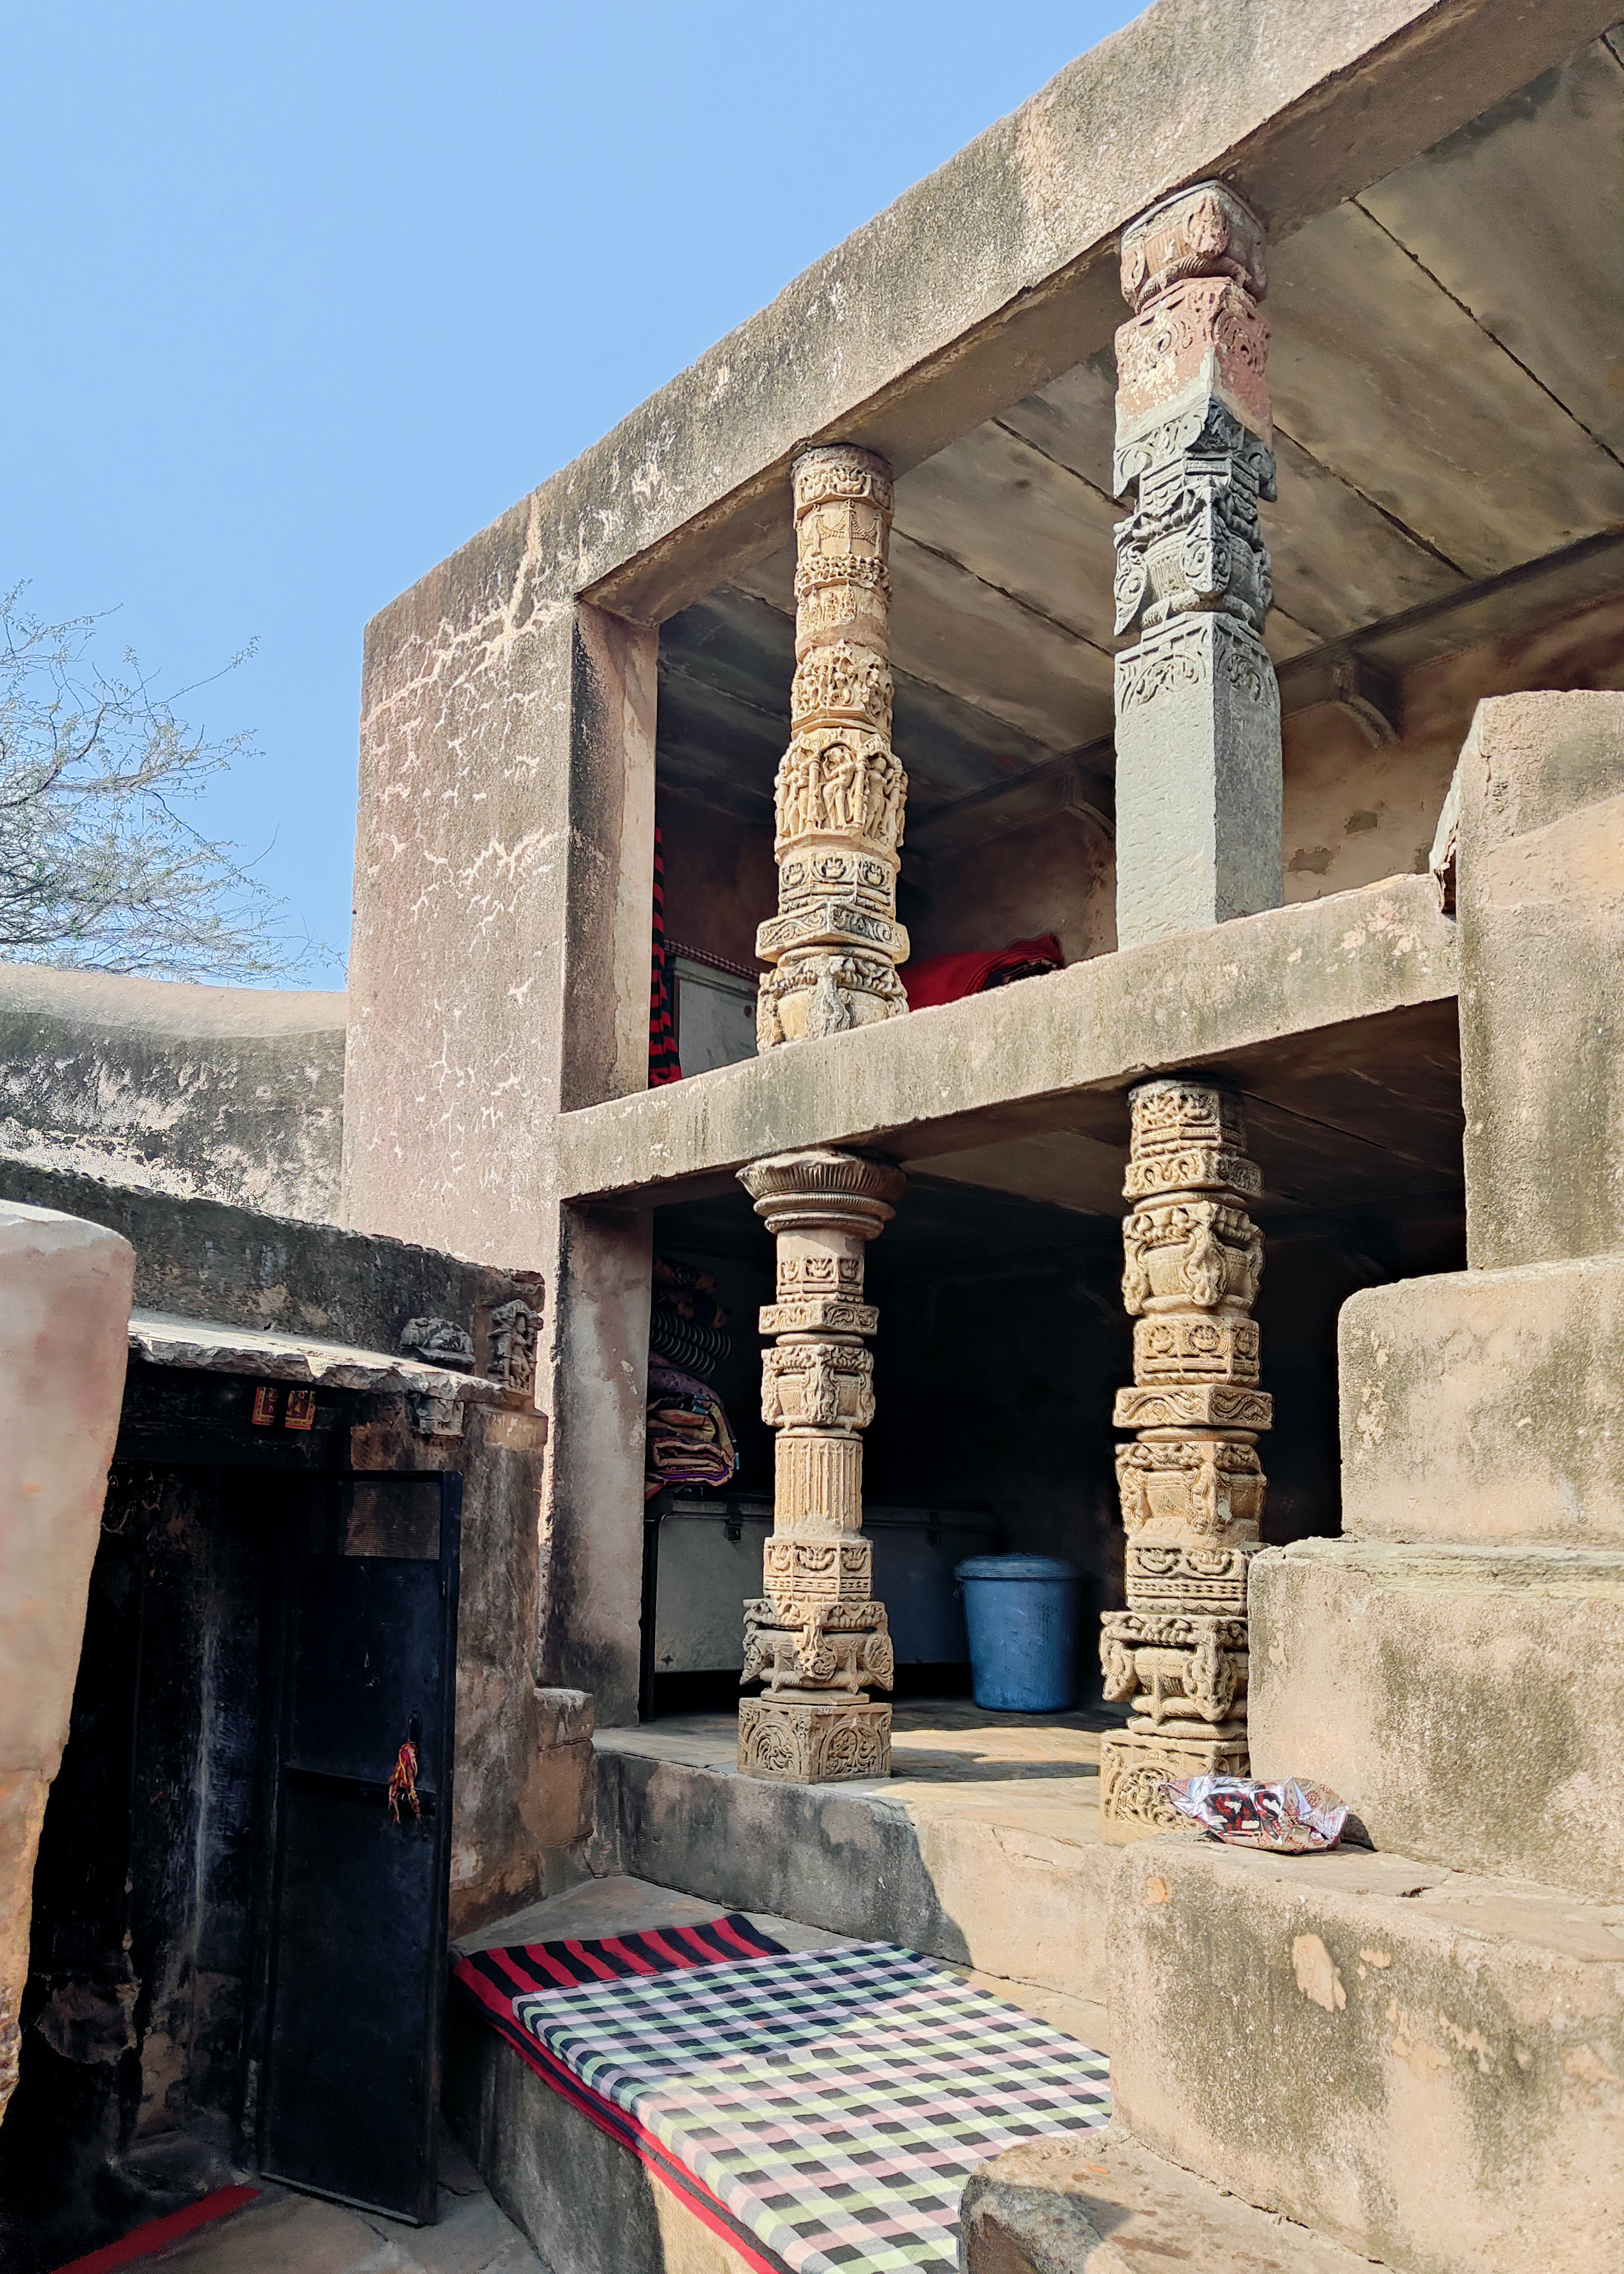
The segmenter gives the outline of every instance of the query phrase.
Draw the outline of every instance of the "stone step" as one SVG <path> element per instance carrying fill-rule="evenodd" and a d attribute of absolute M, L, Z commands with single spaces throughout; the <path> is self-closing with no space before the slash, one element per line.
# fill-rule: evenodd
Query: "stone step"
<path fill-rule="evenodd" d="M 1312 1540 L 1261 1554 L 1251 1566 L 1251 1749 L 1253 1774 L 1320 1778 L 1355 1808 L 1378 1848 L 1499 1876 L 1530 1878 L 1590 1898 L 1624 1901 L 1624 1807 L 1620 1807 L 1617 1766 L 1624 1755 L 1624 1549 L 1397 1544 L 1349 1540 Z"/>
<path fill-rule="evenodd" d="M 989 1977 L 992 1985 L 1092 2045 L 1109 2051 L 1105 2003 L 1106 1894 L 1116 1851 L 1101 1844 L 1098 1812 L 1098 1747 L 1105 1717 L 991 1715 L 957 1703 L 897 1706 L 891 1779 L 813 1787 L 739 1776 L 733 1716 L 695 1716 L 598 1733 L 595 1872 L 628 1874 L 730 1908 L 773 1913 L 849 1937 L 890 1940 Z"/>
<path fill-rule="evenodd" d="M 1624 1905 L 1597 1903 L 1524 1882 L 1478 1878 L 1395 1856 L 1347 1849 L 1303 1857 L 1270 1856 L 1200 1840 L 1163 1836 L 1122 1852 L 1109 1898 L 1115 2118 L 1150 2150 L 1259 2205 L 1414 2274 L 1615 2274 L 1624 2263 Z"/>
<path fill-rule="evenodd" d="M 1568 1547 L 1624 1547 L 1624 1383 L 1617 1360 L 1624 1328 L 1624 1254 L 1598 1254 L 1581 1259 L 1439 1275 L 1359 1291 L 1344 1304 L 1338 1322 L 1343 1533 L 1402 1541 L 1543 1542 Z"/>
<path fill-rule="evenodd" d="M 982 2165 L 965 2188 L 962 2250 L 963 2274 L 1141 2274 L 1165 2261 L 1199 2274 L 1372 2274 L 1372 2262 L 1289 2220 L 1262 2211 L 1155 2155 L 1114 2124 L 1101 2132 L 1031 2142 Z"/>

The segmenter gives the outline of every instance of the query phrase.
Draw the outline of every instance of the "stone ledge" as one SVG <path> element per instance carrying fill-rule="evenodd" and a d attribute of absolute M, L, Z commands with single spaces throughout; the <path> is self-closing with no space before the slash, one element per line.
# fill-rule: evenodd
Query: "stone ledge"
<path fill-rule="evenodd" d="M 951 1149 L 953 1118 L 1125 1084 L 1158 1066 L 1192 1066 L 1248 1047 L 1452 997 L 1455 989 L 1455 926 L 1440 914 L 1430 877 L 1404 877 L 1091 960 L 1056 974 L 716 1070 L 692 1080 L 565 1114 L 557 1120 L 559 1190 L 566 1199 L 646 1191 L 731 1172 L 752 1160 L 809 1146 L 870 1144 L 926 1128 L 925 1151 Z M 963 1141 L 978 1142 L 985 1133 L 969 1121 Z"/>
<path fill-rule="evenodd" d="M 1205 2274 L 1369 2274 L 1372 2262 L 1297 2224 L 1256 2208 L 1159 2157 L 1114 2124 L 1099 2132 L 1036 2141 L 1002 2155 L 974 2172 L 963 2195 L 963 2274 L 1142 2274 L 1148 2262 L 1173 2261 Z"/>
<path fill-rule="evenodd" d="M 953 1779 L 952 1764 L 919 1762 L 930 1734 L 908 1730 L 907 1707 L 898 1708 L 891 1779 L 815 1787 L 738 1776 L 717 1743 L 673 1736 L 672 1724 L 598 1733 L 598 1829 L 590 1860 L 597 1874 L 625 1874 L 730 1908 L 789 1917 L 841 1935 L 885 1939 L 1049 1996 L 1046 2017 L 1094 2045 L 1103 2042 L 1105 1909 L 1114 1853 L 1101 1842 L 1093 1759 L 1012 1762 L 1008 1777 Z M 1086 1754 L 1096 1752 L 1098 1732 L 1064 1731 Z M 1016 1727 L 1017 1736 L 1049 1739 Z"/>
<path fill-rule="evenodd" d="M 1624 2245 L 1624 1906 L 1595 1905 L 1524 1882 L 1476 1878 L 1400 1857 L 1345 1850 L 1301 1858 L 1274 1857 L 1206 1843 L 1161 1839 L 1127 1851 L 1112 1880 L 1109 1933 L 1115 2111 L 1151 2150 L 1285 2218 L 1312 2224 L 1352 2249 L 1428 2274 L 1616 2274 Z"/>
<path fill-rule="evenodd" d="M 1343 1306 L 1338 1329 L 1344 1532 L 1350 1536 L 1404 1540 L 1539 1541 L 1577 1547 L 1624 1546 L 1624 1381 L 1617 1359 L 1624 1340 L 1624 1254 L 1499 1269 L 1447 1274 L 1360 1291 Z"/>

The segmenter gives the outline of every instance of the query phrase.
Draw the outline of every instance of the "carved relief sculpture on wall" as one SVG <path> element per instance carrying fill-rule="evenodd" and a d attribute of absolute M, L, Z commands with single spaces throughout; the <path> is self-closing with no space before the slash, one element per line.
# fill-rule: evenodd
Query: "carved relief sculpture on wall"
<path fill-rule="evenodd" d="M 1113 1419 L 1137 1434 L 1116 1451 L 1116 1468 L 1126 1545 L 1126 1609 L 1103 1616 L 1100 1650 L 1107 1698 L 1132 1706 L 1127 1730 L 1101 1739 L 1101 1815 L 1104 1837 L 1116 1842 L 1180 1826 L 1162 1789 L 1167 1781 L 1205 1771 L 1245 1774 L 1249 1657 L 1245 1616 L 1247 1567 L 1259 1541 L 1266 1486 L 1255 1440 L 1273 1421 L 1272 1400 L 1259 1387 L 1259 1331 L 1249 1315 L 1264 1269 L 1263 1240 L 1245 1206 L 1260 1193 L 1260 1175 L 1244 1154 L 1245 1130 L 1238 1100 L 1215 1088 L 1177 1078 L 1147 1082 L 1131 1093 L 1132 1145 L 1125 1178 L 1124 1305 L 1134 1320 L 1135 1384 L 1118 1391 Z"/>
<path fill-rule="evenodd" d="M 895 969 L 909 953 L 906 932 L 896 919 L 896 881 L 903 838 L 906 779 L 891 745 L 892 680 L 887 659 L 890 589 L 887 551 L 891 507 L 891 475 L 882 458 L 854 447 L 833 446 L 804 451 L 792 468 L 797 540 L 795 671 L 791 695 L 792 737 L 775 784 L 775 853 L 778 871 L 778 913 L 757 930 L 757 954 L 773 968 L 762 981 L 758 1002 L 758 1046 L 816 1038 L 906 1011 L 906 998 Z"/>
<path fill-rule="evenodd" d="M 861 1338 L 875 1333 L 878 1314 L 863 1300 L 865 1246 L 890 1220 L 906 1181 L 895 1169 L 841 1152 L 811 1151 L 756 1162 L 740 1176 L 777 1244 L 776 1301 L 761 1310 L 761 1331 L 777 1339 L 763 1353 L 762 1418 L 775 1432 L 775 1526 L 763 1551 L 763 1597 L 747 1603 L 743 1682 L 764 1681 L 764 1690 L 740 1706 L 739 1769 L 745 1774 L 809 1783 L 889 1773 L 891 1707 L 868 1698 L 868 1688 L 891 1689 L 894 1660 L 884 1606 L 872 1599 L 872 1547 L 862 1535 L 861 1432 L 874 1418 L 873 1360 Z"/>

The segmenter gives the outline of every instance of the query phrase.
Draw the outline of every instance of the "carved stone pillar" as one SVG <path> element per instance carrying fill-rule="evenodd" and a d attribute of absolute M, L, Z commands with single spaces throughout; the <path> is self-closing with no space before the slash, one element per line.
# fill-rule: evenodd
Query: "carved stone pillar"
<path fill-rule="evenodd" d="M 779 914 L 757 931 L 757 955 L 774 968 L 760 984 L 758 1047 L 819 1037 L 907 1011 L 907 999 L 894 968 L 908 956 L 907 932 L 896 922 L 896 886 L 907 782 L 891 745 L 892 679 L 888 665 L 890 471 L 883 458 L 860 448 L 838 445 L 802 452 L 793 467 L 797 547 L 796 669 L 792 689 L 792 738 L 775 785 L 775 850 L 779 878 Z"/>
<path fill-rule="evenodd" d="M 1257 309 L 1266 287 L 1262 225 L 1225 185 L 1210 181 L 1169 197 L 1129 227 L 1122 240 L 1121 286 L 1136 313 L 1118 332 L 1115 493 L 1134 508 L 1116 528 L 1116 630 L 1141 635 L 1116 661 L 1117 932 L 1120 947 L 1275 907 L 1281 900 L 1282 768 L 1278 687 L 1260 633 L 1273 596 L 1257 507 L 1276 494 L 1270 403 L 1265 374 L 1269 328 Z"/>
<path fill-rule="evenodd" d="M 764 1677 L 766 1690 L 740 1706 L 739 1769 L 746 1774 L 810 1783 L 889 1774 L 891 1706 L 868 1699 L 865 1685 L 891 1688 L 893 1660 L 884 1606 L 872 1599 L 872 1545 L 861 1536 L 861 1431 L 873 1418 L 872 1357 L 864 1342 L 876 1330 L 877 1313 L 863 1301 L 865 1246 L 891 1219 L 906 1181 L 898 1171 L 853 1156 L 821 1149 L 761 1160 L 740 1174 L 778 1245 L 776 1301 L 761 1312 L 761 1332 L 777 1338 L 763 1355 L 763 1419 L 777 1430 L 774 1530 L 763 1550 L 763 1600 L 747 1603 L 744 1681 Z"/>
<path fill-rule="evenodd" d="M 1103 1615 L 1101 1650 L 1107 1698 L 1133 1706 L 1127 1732 L 1101 1739 L 1101 1802 L 1104 1838 L 1123 1842 L 1181 1822 L 1160 1791 L 1164 1781 L 1205 1772 L 1246 1774 L 1247 1570 L 1258 1543 L 1266 1486 L 1256 1449 L 1256 1434 L 1272 1425 L 1272 1399 L 1259 1389 L 1259 1330 L 1250 1315 L 1263 1267 L 1262 1235 L 1244 1210 L 1262 1188 L 1258 1168 L 1244 1156 L 1245 1132 L 1239 1103 L 1227 1093 L 1175 1078 L 1144 1084 L 1131 1093 L 1132 1142 L 1125 1182 L 1124 1305 L 1134 1320 L 1134 1386 L 1117 1392 L 1114 1424 L 1137 1433 L 1116 1455 L 1126 1543 L 1126 1610 Z"/>

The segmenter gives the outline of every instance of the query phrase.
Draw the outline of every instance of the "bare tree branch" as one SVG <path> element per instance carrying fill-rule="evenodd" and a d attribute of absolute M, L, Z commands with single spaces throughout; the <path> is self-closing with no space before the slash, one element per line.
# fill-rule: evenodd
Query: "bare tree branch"
<path fill-rule="evenodd" d="M 214 774 L 259 754 L 247 733 L 214 741 L 178 721 L 173 706 L 208 681 L 160 696 L 127 651 L 119 673 L 107 673 L 91 655 L 99 620 L 88 615 L 49 624 L 23 610 L 21 584 L 0 597 L 0 953 L 26 960 L 168 977 L 244 979 L 285 974 L 337 958 L 292 924 L 286 908 L 248 872 L 233 844 L 208 839 L 177 809 Z M 223 667 L 229 671 L 253 652 L 251 645 Z"/>

